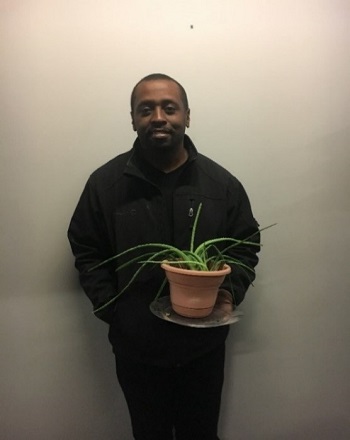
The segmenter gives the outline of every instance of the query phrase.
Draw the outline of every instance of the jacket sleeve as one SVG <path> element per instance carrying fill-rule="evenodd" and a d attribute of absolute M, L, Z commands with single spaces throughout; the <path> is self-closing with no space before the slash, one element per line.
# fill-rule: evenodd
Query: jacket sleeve
<path fill-rule="evenodd" d="M 114 271 L 111 267 L 105 266 L 95 269 L 89 272 L 89 269 L 108 258 L 112 253 L 108 231 L 102 212 L 99 198 L 94 188 L 90 178 L 85 187 L 71 220 L 68 231 L 68 237 L 75 259 L 75 265 L 79 273 L 80 284 L 91 301 L 95 310 L 107 302 L 116 295 L 116 276 Z M 114 303 L 108 307 L 95 314 L 106 322 L 110 323 L 114 312 Z"/>
<path fill-rule="evenodd" d="M 254 269 L 259 260 L 257 254 L 260 250 L 260 239 L 259 226 L 253 215 L 248 197 L 242 185 L 238 181 L 238 187 L 236 186 L 235 190 L 229 191 L 228 202 L 228 233 L 230 237 L 237 239 L 244 239 L 251 237 L 249 241 L 257 243 L 258 245 L 243 245 L 234 247 L 229 253 L 234 258 L 235 258 L 251 269 L 249 270 L 236 265 L 232 265 L 232 272 L 224 281 L 222 288 L 229 290 L 232 293 L 234 304 L 238 305 L 242 302 L 249 287 L 255 279 L 255 273 Z"/>

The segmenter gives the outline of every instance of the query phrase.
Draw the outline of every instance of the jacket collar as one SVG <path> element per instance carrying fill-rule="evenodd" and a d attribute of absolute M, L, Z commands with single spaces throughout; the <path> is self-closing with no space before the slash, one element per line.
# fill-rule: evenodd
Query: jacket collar
<path fill-rule="evenodd" d="M 139 153 L 141 147 L 139 139 L 137 137 L 130 152 L 130 156 L 125 168 L 124 173 L 130 175 L 136 176 L 144 179 L 145 177 L 143 170 L 144 168 L 144 162 L 141 157 Z M 198 152 L 192 141 L 189 136 L 185 134 L 184 137 L 184 145 L 187 150 L 189 155 L 186 164 L 195 161 L 198 155 Z"/>

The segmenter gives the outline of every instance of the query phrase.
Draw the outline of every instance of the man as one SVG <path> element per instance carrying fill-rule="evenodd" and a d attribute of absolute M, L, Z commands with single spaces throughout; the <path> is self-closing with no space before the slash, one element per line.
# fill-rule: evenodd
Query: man
<path fill-rule="evenodd" d="M 68 234 L 80 276 L 81 284 L 94 306 L 97 316 L 110 325 L 109 337 L 116 359 L 117 376 L 126 398 L 131 418 L 134 438 L 138 440 L 171 440 L 174 432 L 176 440 L 216 440 L 224 372 L 225 341 L 229 330 L 228 326 L 209 328 L 194 328 L 163 321 L 150 312 L 149 307 L 164 277 L 160 268 L 147 270 L 110 306 L 100 309 L 126 285 L 135 268 L 115 273 L 114 267 L 104 266 L 88 271 L 98 263 L 139 243 L 158 242 L 172 243 L 179 248 L 188 249 L 195 212 L 202 201 L 202 210 L 196 236 L 199 242 L 217 237 L 247 238 L 256 232 L 255 239 L 259 239 L 257 223 L 252 214 L 248 198 L 240 182 L 222 167 L 199 153 L 185 132 L 190 123 L 190 113 L 186 92 L 178 82 L 164 74 L 153 74 L 144 78 L 135 86 L 131 98 L 131 116 L 133 129 L 137 132 L 137 138 L 131 150 L 116 157 L 93 173 L 88 180 L 72 219 Z M 252 280 L 245 271 L 234 268 L 219 290 L 218 306 L 230 310 L 241 302 Z M 253 269 L 258 261 L 256 254 L 258 246 L 236 248 L 232 255 Z"/>

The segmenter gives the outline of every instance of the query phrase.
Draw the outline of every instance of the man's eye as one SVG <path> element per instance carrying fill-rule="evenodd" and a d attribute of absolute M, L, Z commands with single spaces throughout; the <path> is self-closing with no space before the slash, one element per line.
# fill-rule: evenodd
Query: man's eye
<path fill-rule="evenodd" d="M 142 107 L 141 109 L 140 107 L 140 111 L 139 109 L 141 115 L 144 116 L 146 116 L 150 114 L 151 112 L 151 108 L 149 107 Z"/>
<path fill-rule="evenodd" d="M 176 110 L 175 107 L 171 106 L 167 106 L 165 109 L 165 110 L 167 114 L 171 114 L 175 113 Z"/>

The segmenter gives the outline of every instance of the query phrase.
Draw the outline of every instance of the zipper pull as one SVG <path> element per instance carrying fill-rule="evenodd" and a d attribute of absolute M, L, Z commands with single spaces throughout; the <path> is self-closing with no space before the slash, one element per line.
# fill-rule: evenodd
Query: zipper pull
<path fill-rule="evenodd" d="M 188 216 L 189 218 L 193 217 L 194 213 L 193 205 L 194 201 L 194 199 L 190 198 L 189 200 L 190 204 L 189 213 L 188 211 Z"/>

